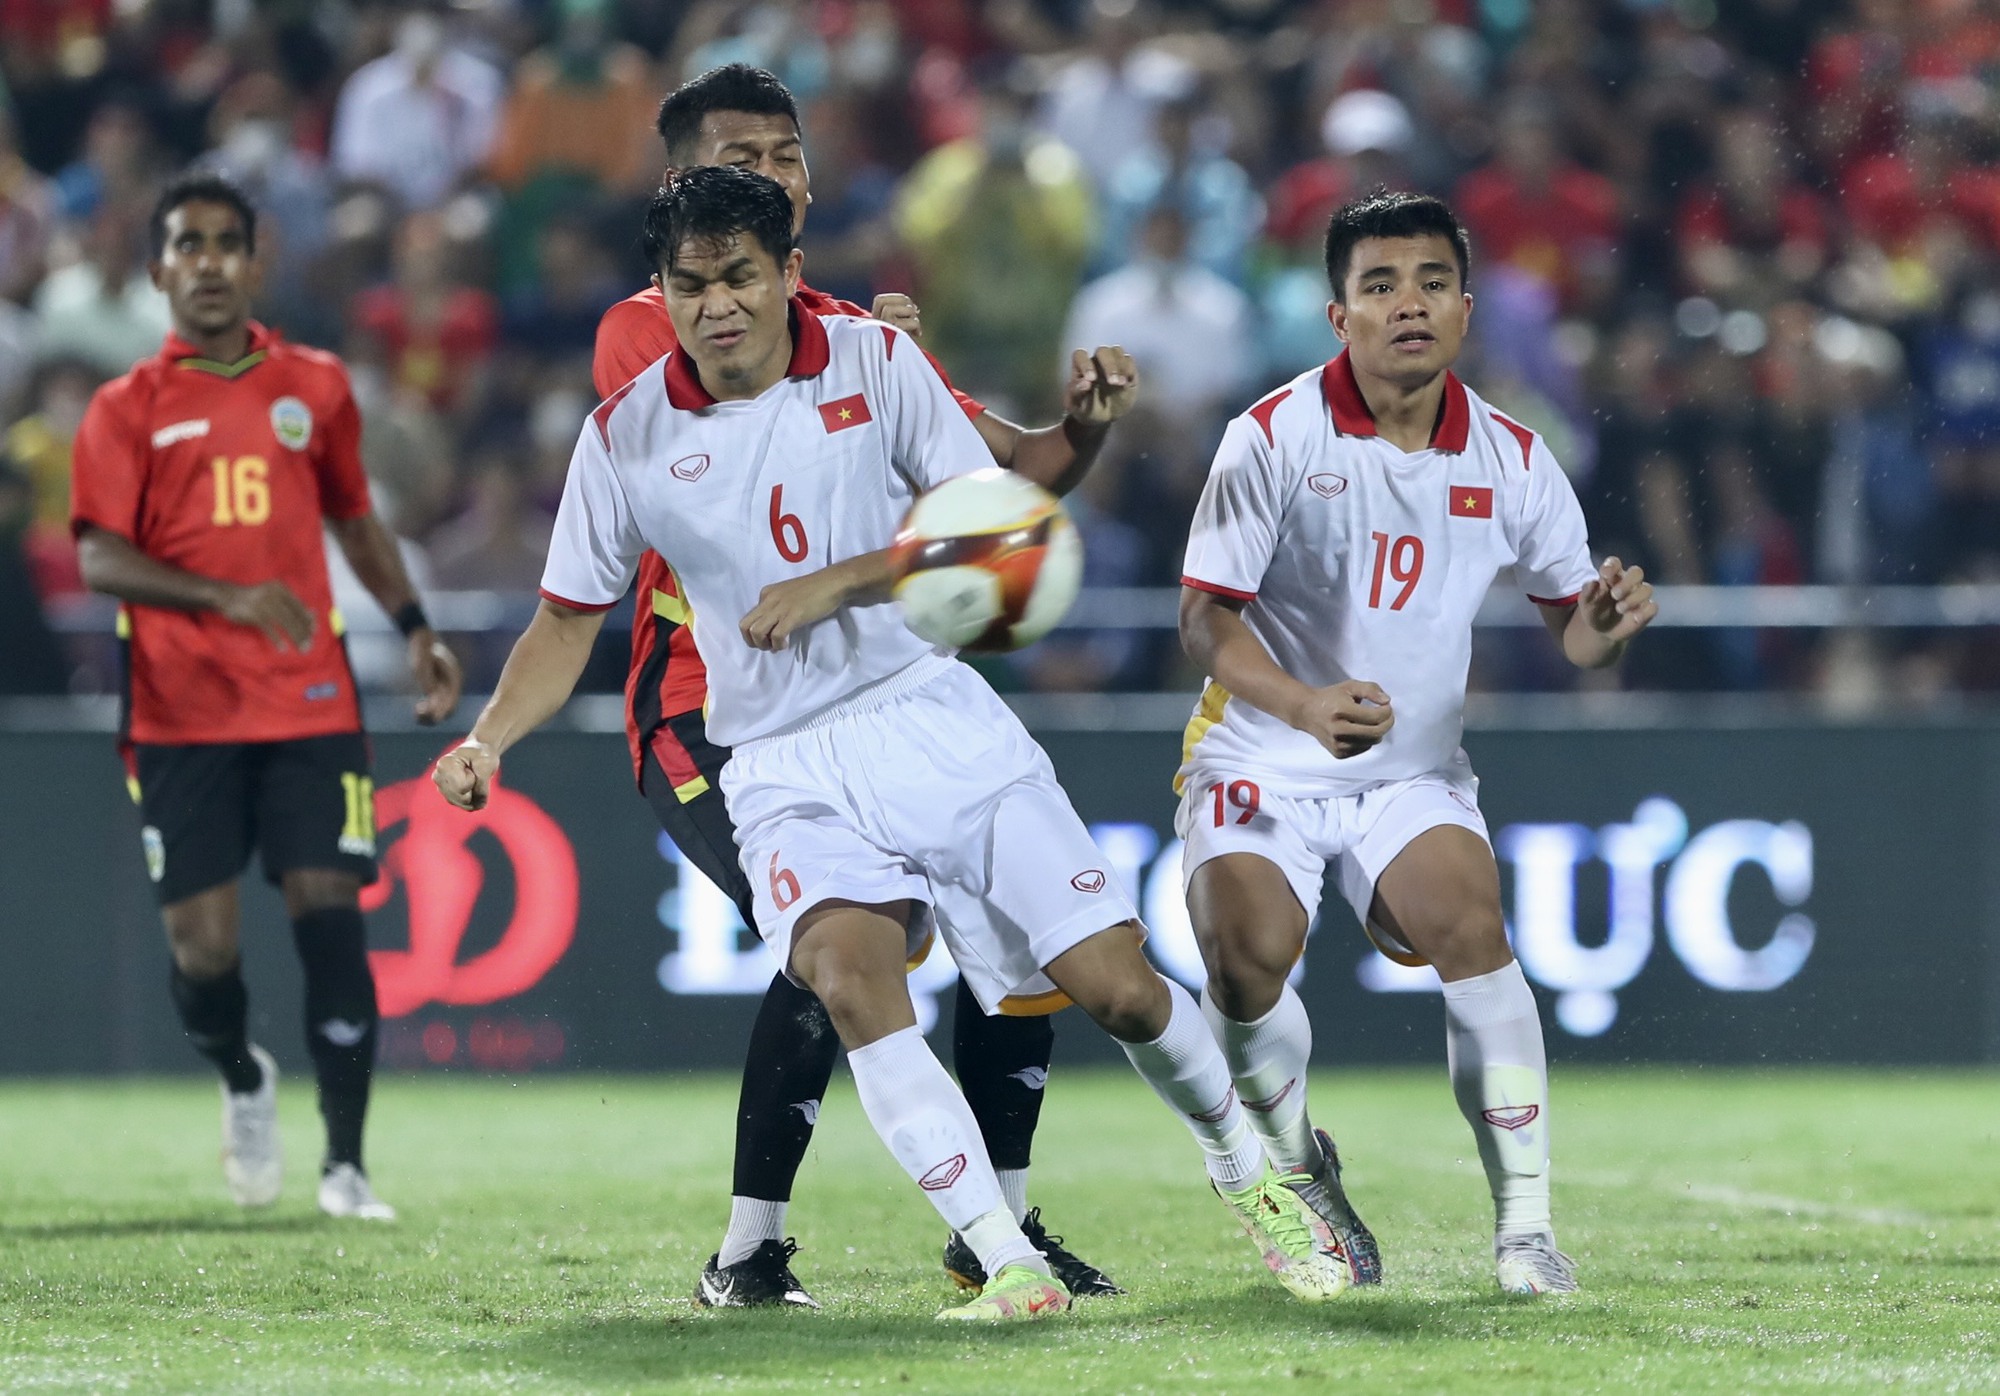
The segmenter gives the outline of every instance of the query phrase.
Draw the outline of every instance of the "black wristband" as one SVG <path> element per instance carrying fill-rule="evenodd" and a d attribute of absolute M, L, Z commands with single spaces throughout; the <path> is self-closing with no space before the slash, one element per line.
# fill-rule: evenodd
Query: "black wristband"
<path fill-rule="evenodd" d="M 412 600 L 397 610 L 393 617 L 394 623 L 400 632 L 406 637 L 419 629 L 429 628 L 430 624 L 420 602 Z"/>

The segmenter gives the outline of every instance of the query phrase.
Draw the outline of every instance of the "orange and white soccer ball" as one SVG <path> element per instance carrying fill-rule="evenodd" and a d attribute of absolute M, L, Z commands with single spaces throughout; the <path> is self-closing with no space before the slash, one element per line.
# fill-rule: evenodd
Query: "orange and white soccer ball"
<path fill-rule="evenodd" d="M 1059 623 L 1078 595 L 1084 557 L 1080 537 L 1056 496 L 1009 469 L 987 468 L 949 480 L 917 498 L 895 539 L 895 595 L 910 630 L 934 644 L 984 652 L 1016 650 L 1041 638 Z"/>

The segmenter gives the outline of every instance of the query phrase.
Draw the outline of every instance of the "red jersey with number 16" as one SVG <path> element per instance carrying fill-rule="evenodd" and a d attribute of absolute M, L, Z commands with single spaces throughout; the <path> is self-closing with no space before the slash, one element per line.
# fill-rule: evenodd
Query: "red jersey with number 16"
<path fill-rule="evenodd" d="M 315 615 L 315 633 L 308 651 L 280 651 L 260 629 L 230 622 L 218 613 L 130 604 L 120 609 L 120 632 L 128 641 L 127 740 L 152 744 L 203 744 L 280 741 L 359 730 L 361 714 L 332 599 L 322 537 L 323 520 L 357 518 L 371 509 L 358 448 L 361 420 L 342 365 L 332 354 L 289 344 L 253 321 L 247 356 L 231 365 L 210 361 L 178 336 L 169 336 L 161 352 L 95 392 L 73 448 L 72 527 L 106 529 L 169 567 L 244 586 L 279 580 Z"/>
<path fill-rule="evenodd" d="M 642 771 L 645 753 L 650 745 L 678 790 L 704 788 L 693 758 L 666 724 L 667 719 L 704 708 L 708 694 L 707 672 L 695 645 L 688 609 L 669 564 L 650 549 L 641 556 L 635 583 L 636 599 L 627 687 L 626 726 L 635 772 Z M 678 348 L 678 340 L 660 290 L 650 286 L 610 308 L 601 319 L 596 336 L 593 363 L 594 388 L 606 400 L 652 364 Z M 801 284 L 794 297 L 798 309 L 816 316 L 843 315 L 867 317 L 866 309 Z M 930 360 L 969 419 L 986 411 L 984 405 L 953 387 L 934 357 Z"/>

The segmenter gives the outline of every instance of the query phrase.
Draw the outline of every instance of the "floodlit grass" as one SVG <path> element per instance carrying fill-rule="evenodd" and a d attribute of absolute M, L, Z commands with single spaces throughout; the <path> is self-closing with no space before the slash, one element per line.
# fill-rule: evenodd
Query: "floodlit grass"
<path fill-rule="evenodd" d="M 836 1087 L 792 1211 L 800 1274 L 827 1305 L 826 1313 L 702 1313 L 686 1297 L 724 1222 L 735 1084 L 718 1079 L 387 1080 L 379 1086 L 370 1160 L 379 1191 L 404 1211 L 395 1227 L 324 1221 L 313 1209 L 309 1178 L 321 1137 L 307 1087 L 288 1082 L 281 1107 L 293 1171 L 285 1200 L 265 1215 L 243 1215 L 225 1201 L 216 1160 L 217 1101 L 207 1082 L 15 1083 L 0 1088 L 0 1391 L 783 1391 L 836 1387 L 1023 1392 L 1492 1391 L 2000 1390 L 2000 1082 L 1985 1074 L 1562 1072 L 1556 1089 L 1557 1215 L 1562 1243 L 1580 1262 L 1587 1291 L 1566 1301 L 1506 1301 L 1492 1288 L 1483 1180 L 1440 1071 L 1317 1075 L 1314 1103 L 1344 1142 L 1351 1188 L 1384 1245 L 1387 1285 L 1312 1308 L 1281 1292 L 1202 1183 L 1196 1147 L 1131 1076 L 1059 1072 L 1050 1089 L 1032 1195 L 1054 1228 L 1133 1291 L 1046 1324 L 972 1333 L 930 1318 L 949 1292 L 936 1261 L 944 1229 L 865 1127 L 849 1089 Z"/>

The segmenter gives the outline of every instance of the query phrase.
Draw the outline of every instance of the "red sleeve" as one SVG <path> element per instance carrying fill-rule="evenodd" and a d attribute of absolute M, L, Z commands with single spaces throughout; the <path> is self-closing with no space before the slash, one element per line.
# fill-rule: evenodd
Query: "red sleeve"
<path fill-rule="evenodd" d="M 340 376 L 335 406 L 318 434 L 321 445 L 315 461 L 322 514 L 329 519 L 344 520 L 364 516 L 373 509 L 360 451 L 361 417 L 344 374 Z"/>
<path fill-rule="evenodd" d="M 101 528 L 136 543 L 139 510 L 148 464 L 148 451 L 129 414 L 129 379 L 100 388 L 93 396 L 82 419 L 72 450 L 71 533 L 79 533 L 86 527 Z"/>
<path fill-rule="evenodd" d="M 969 420 L 977 418 L 988 410 L 983 403 L 958 389 L 953 385 L 948 374 L 942 365 L 928 350 L 923 350 L 925 356 Z"/>
<path fill-rule="evenodd" d="M 608 397 L 652 363 L 678 347 L 671 320 L 662 308 L 629 298 L 612 306 L 602 317 L 596 335 L 592 368 L 593 385 L 600 398 Z"/>

